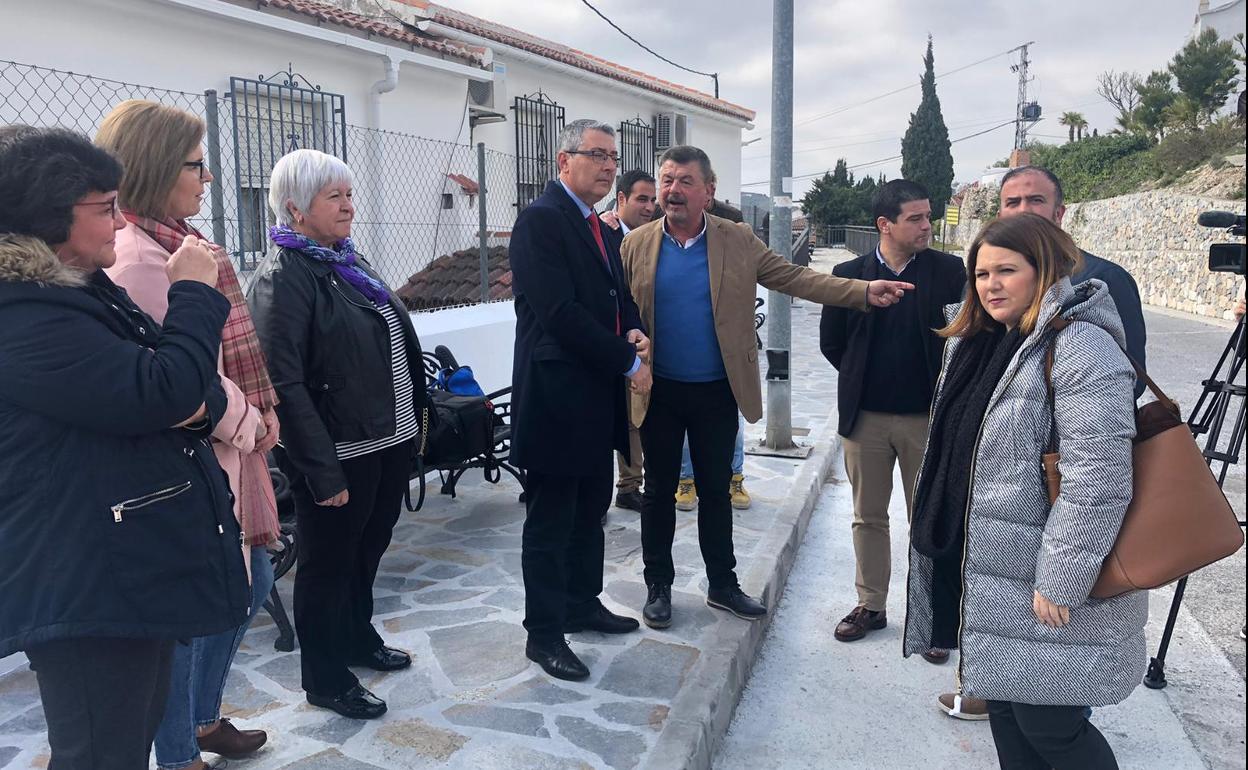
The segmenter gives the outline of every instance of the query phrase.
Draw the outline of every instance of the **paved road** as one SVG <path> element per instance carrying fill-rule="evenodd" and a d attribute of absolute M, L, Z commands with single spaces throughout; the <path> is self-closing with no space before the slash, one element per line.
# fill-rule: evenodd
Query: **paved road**
<path fill-rule="evenodd" d="M 723 770 L 769 767 L 988 768 L 997 766 L 987 726 L 950 720 L 934 708 L 934 694 L 950 689 L 954 669 L 900 658 L 900 631 L 904 617 L 904 526 L 894 527 L 894 566 L 890 626 L 854 646 L 835 642 L 831 632 L 835 624 L 853 605 L 853 559 L 849 533 L 851 508 L 848 484 L 835 479 L 825 490 L 804 541 L 778 613 L 715 766 Z M 1244 642 L 1238 637 L 1245 613 L 1245 564 L 1243 552 L 1197 574 L 1191 581 L 1169 659 L 1170 687 L 1160 692 L 1141 687 L 1121 706 L 1098 710 L 1094 720 L 1114 744 L 1123 768 L 1244 768 Z M 1149 310 L 1149 369 L 1155 380 L 1189 412 L 1230 335 L 1230 328 Z M 1160 635 L 1172 591 L 1154 591 L 1148 635 L 1153 650 Z M 1243 458 L 1227 480 L 1226 491 L 1241 518 L 1244 512 Z M 906 520 L 898 480 L 892 502 L 894 523 Z"/>
<path fill-rule="evenodd" d="M 1230 337 L 1232 328 L 1198 321 L 1190 317 L 1146 311 L 1146 325 L 1148 329 L 1148 367 L 1150 374 L 1171 397 L 1179 401 L 1185 418 L 1195 406 L 1202 392 L 1202 381 L 1210 376 Z M 1239 553 L 1194 575 L 1189 581 L 1184 603 L 1235 667 L 1241 679 L 1245 677 L 1245 642 L 1239 636 L 1245 617 L 1245 552 L 1242 548 Z M 1245 458 L 1241 447 L 1240 462 L 1230 469 L 1223 488 L 1241 520 L 1245 514 Z M 1228 445 L 1231 427 L 1229 423 L 1224 430 L 1221 446 Z M 1244 382 L 1242 371 L 1238 382 Z M 1233 413 L 1227 423 L 1233 422 Z"/>

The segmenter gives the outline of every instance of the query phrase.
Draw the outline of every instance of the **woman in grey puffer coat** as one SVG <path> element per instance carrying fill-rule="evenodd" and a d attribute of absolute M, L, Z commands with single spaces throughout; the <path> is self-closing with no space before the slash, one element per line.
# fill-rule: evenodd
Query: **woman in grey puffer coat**
<path fill-rule="evenodd" d="M 989 716 L 1002 768 L 1116 768 L 1108 742 L 1085 717 L 1085 707 L 1119 703 L 1141 682 L 1146 660 L 1143 631 L 1147 616 L 1147 596 L 1142 591 L 1103 601 L 1088 596 L 1115 540 L 1132 493 L 1133 369 L 1125 355 L 1123 329 L 1105 284 L 1093 279 L 1074 288 L 1068 280 L 1079 264 L 1079 252 L 1068 235 L 1040 216 L 1026 214 L 992 222 L 978 235 L 968 254 L 968 295 L 943 335 L 950 337 L 933 407 L 931 432 L 915 495 L 904 655 L 936 648 L 960 648 L 959 695 L 988 699 Z M 1055 504 L 1049 505 L 1041 462 L 1054 426 L 1060 447 L 1061 492 Z M 1044 359 L 1053 338 L 1055 409 L 1048 404 Z M 1059 332 L 1052 323 L 1057 316 L 1073 322 Z"/>

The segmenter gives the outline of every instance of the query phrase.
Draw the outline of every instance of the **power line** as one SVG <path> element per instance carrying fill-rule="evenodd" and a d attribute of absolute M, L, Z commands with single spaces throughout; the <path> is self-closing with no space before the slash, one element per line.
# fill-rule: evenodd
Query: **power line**
<path fill-rule="evenodd" d="M 953 144 L 980 136 L 1013 124 L 1014 118 L 990 128 L 949 141 Z M 848 166 L 846 170 L 851 170 L 878 165 L 902 158 L 901 154 L 869 162 L 856 164 Z M 791 178 L 797 180 L 808 179 L 821 176 L 826 173 L 830 173 L 830 170 L 826 170 L 801 175 L 797 175 Z M 758 181 L 741 185 L 743 187 L 757 186 L 768 184 L 770 180 Z"/>
<path fill-rule="evenodd" d="M 823 145 L 795 151 L 793 155 L 798 155 L 872 144 L 903 139 L 903 137 L 891 134 L 874 139 L 844 144 Z M 949 125 L 948 128 L 966 128 L 982 126 L 1001 120 L 997 119 L 972 121 Z M 769 152 L 757 155 L 743 156 L 742 160 L 755 160 L 769 157 Z M 828 140 L 851 139 L 853 135 L 839 138 L 829 137 Z M 877 132 L 873 134 L 861 134 L 856 136 L 872 136 L 881 133 Z"/>
<path fill-rule="evenodd" d="M 663 56 L 647 46 L 622 29 L 587 0 L 581 0 L 582 3 L 623 36 L 641 48 L 657 58 L 681 70 L 698 75 L 712 78 L 714 82 L 715 98 L 719 99 L 719 88 L 718 73 L 712 73 L 695 70 L 677 63 Z"/>
<path fill-rule="evenodd" d="M 839 107 L 825 113 L 794 123 L 794 127 L 808 124 L 872 103 L 881 99 L 919 87 L 920 83 L 915 83 L 871 97 L 862 101 Z M 1018 48 L 1012 48 L 945 72 L 937 73 L 937 77 L 946 77 L 1006 55 L 1011 53 Z M 759 138 L 764 138 L 770 134 L 761 134 Z"/>

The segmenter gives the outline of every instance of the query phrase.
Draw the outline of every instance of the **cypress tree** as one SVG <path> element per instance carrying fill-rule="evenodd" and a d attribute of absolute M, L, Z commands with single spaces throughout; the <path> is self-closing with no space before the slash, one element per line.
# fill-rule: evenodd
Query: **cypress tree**
<path fill-rule="evenodd" d="M 931 35 L 929 35 L 924 63 L 925 70 L 921 80 L 922 97 L 917 111 L 911 114 L 909 126 L 902 140 L 902 178 L 923 184 L 929 192 L 933 219 L 940 219 L 950 196 L 954 175 L 950 141 L 935 88 L 934 61 Z"/>

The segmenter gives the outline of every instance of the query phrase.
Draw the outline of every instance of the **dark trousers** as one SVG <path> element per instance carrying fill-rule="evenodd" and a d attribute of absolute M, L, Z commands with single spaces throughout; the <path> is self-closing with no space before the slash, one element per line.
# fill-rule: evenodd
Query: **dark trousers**
<path fill-rule="evenodd" d="M 384 646 L 372 623 L 373 585 L 381 558 L 390 544 L 393 528 L 398 519 L 403 492 L 408 486 L 411 457 L 411 441 L 340 462 L 348 483 L 349 502 L 339 508 L 317 506 L 306 484 L 294 484 L 298 551 L 293 604 L 294 622 L 301 649 L 302 685 L 306 692 L 324 696 L 339 696 L 359 682 L 347 667 L 348 661 L 365 656 Z"/>
<path fill-rule="evenodd" d="M 1088 721 L 1085 708 L 1078 706 L 1039 706 L 1000 701 L 988 701 L 989 720 L 1002 770 L 1117 770 L 1118 766 L 1113 751 L 1102 734 Z"/>
<path fill-rule="evenodd" d="M 522 539 L 522 567 L 525 590 L 525 627 L 531 640 L 541 645 L 562 640 L 565 620 L 588 614 L 597 608 L 603 585 L 604 538 L 601 519 L 610 504 L 613 477 L 607 465 L 607 473 L 588 476 L 560 476 L 529 471 L 526 478 L 526 516 Z"/>
<path fill-rule="evenodd" d="M 672 585 L 675 575 L 672 553 L 675 528 L 675 494 L 679 480 L 684 440 L 686 433 L 699 495 L 698 518 L 699 543 L 711 588 L 728 588 L 737 586 L 732 537 L 733 524 L 730 491 L 734 445 L 738 429 L 737 405 L 727 379 L 706 383 L 688 383 L 655 377 L 648 409 L 641 428 L 645 478 L 641 522 L 645 582 L 649 585 Z"/>
<path fill-rule="evenodd" d="M 148 767 L 152 744 L 164 712 L 169 689 L 174 640 L 103 638 L 77 638 L 50 642 L 28 648 L 26 654 L 36 675 L 47 725 L 51 757 L 48 770 L 131 770 Z"/>

